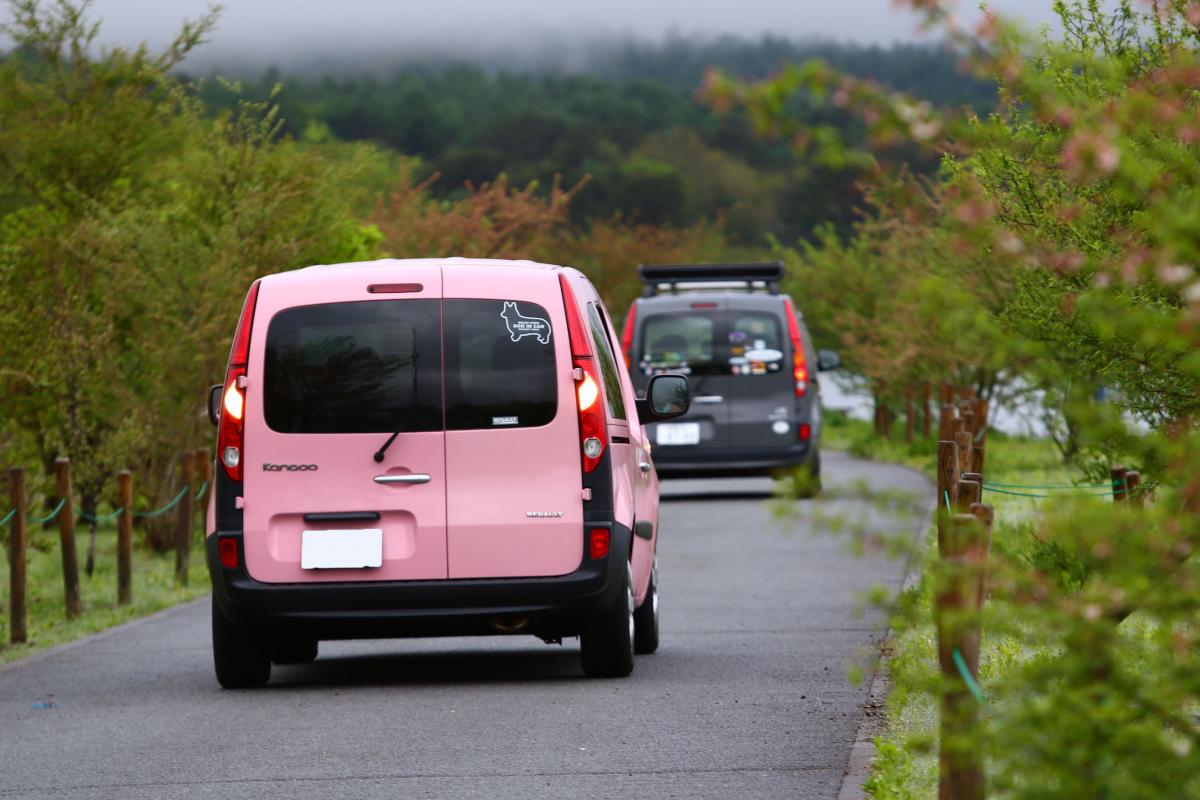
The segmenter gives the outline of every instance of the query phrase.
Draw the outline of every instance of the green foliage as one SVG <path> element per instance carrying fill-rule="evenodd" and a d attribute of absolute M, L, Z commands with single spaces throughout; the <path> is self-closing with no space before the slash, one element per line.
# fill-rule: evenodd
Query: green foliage
<path fill-rule="evenodd" d="M 1116 462 L 1138 467 L 1155 493 L 1148 508 L 1068 491 L 1043 500 L 983 494 L 996 507 L 980 676 L 987 700 L 978 729 L 945 746 L 978 750 L 985 754 L 990 794 L 1010 798 L 1187 797 L 1200 795 L 1200 733 L 1192 713 L 1200 686 L 1200 578 L 1193 555 L 1200 546 L 1200 408 L 1200 203 L 1200 98 L 1194 90 L 1200 63 L 1200 3 L 1170 0 L 1143 11 L 1130 2 L 1057 2 L 1062 31 L 1036 40 L 993 18 L 975 35 L 957 28 L 944 3 L 912 0 L 982 74 L 998 81 L 997 107 L 985 117 L 941 111 L 820 64 L 807 64 L 759 86 L 716 81 L 714 99 L 743 103 L 763 129 L 783 130 L 817 153 L 846 154 L 879 165 L 872 179 L 873 212 L 848 243 L 828 235 L 789 257 L 793 294 L 812 297 L 809 318 L 822 340 L 839 344 L 887 405 L 896 388 L 949 378 L 982 389 L 994 399 L 1006 392 L 1041 401 L 1069 473 L 1004 455 L 1012 442 L 988 438 L 986 479 L 1025 484 L 1102 481 Z M 933 557 L 925 562 L 925 599 L 894 618 L 900 632 L 891 720 L 897 728 L 872 786 L 876 796 L 905 796 L 909 780 L 928 789 L 932 765 L 923 750 L 934 732 L 927 713 L 902 733 L 914 708 L 928 710 L 957 676 L 942 677 L 931 649 L 931 606 L 955 565 Z M 900 138 L 944 157 L 936 181 L 913 181 L 889 168 L 886 147 Z M 824 142 L 829 129 L 787 116 L 798 105 L 855 112 L 867 128 L 863 141 Z"/>

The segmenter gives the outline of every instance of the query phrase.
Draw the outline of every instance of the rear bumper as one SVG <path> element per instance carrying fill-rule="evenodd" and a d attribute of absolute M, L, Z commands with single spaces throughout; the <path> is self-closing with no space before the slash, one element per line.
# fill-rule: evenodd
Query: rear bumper
<path fill-rule="evenodd" d="M 816 443 L 803 443 L 784 448 L 756 449 L 707 448 L 702 445 L 691 447 L 655 447 L 653 454 L 656 469 L 660 477 L 757 475 L 768 474 L 776 470 L 806 465 L 817 448 Z"/>
<path fill-rule="evenodd" d="M 632 534 L 620 523 L 588 523 L 588 528 L 612 527 L 610 555 L 602 560 L 585 559 L 579 569 L 567 575 L 542 578 L 271 584 L 256 581 L 246 572 L 243 556 L 236 570 L 221 566 L 217 549 L 218 536 L 236 537 L 241 554 L 241 532 L 209 536 L 205 544 L 215 603 L 227 619 L 236 624 L 269 630 L 271 634 L 294 635 L 322 639 L 386 638 L 511 633 L 530 633 L 548 638 L 576 635 L 587 621 L 613 606 L 619 599 L 619 589 Z M 507 627 L 498 630 L 495 621 Z"/>

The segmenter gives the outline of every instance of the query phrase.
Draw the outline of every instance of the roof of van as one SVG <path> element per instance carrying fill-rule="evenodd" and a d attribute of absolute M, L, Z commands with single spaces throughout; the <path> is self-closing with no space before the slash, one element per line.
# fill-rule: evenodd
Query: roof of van
<path fill-rule="evenodd" d="M 649 297 L 639 297 L 635 301 L 639 308 L 669 311 L 692 308 L 695 303 L 720 303 L 727 307 L 742 309 L 781 309 L 783 301 L 787 295 L 762 292 L 748 292 L 744 290 L 699 290 L 695 291 L 682 291 L 676 294 L 660 294 Z"/>
<path fill-rule="evenodd" d="M 564 269 L 560 266 L 525 260 L 489 259 L 477 258 L 449 257 L 445 258 L 402 259 L 380 259 L 371 261 L 349 262 L 335 264 L 315 265 L 285 273 L 279 273 L 279 275 L 294 275 L 312 270 L 319 271 L 352 268 L 399 268 L 418 265 L 426 266 L 437 264 L 444 268 L 471 267 L 508 267 L 553 270 Z"/>

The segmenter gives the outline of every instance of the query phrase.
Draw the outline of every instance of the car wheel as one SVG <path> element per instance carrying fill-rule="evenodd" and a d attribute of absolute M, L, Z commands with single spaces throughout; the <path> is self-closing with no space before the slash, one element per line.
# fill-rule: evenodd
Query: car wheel
<path fill-rule="evenodd" d="M 634 643 L 634 649 L 636 654 L 650 654 L 655 652 L 659 645 L 659 595 L 657 571 L 657 558 L 655 558 L 652 568 L 648 590 L 642 604 L 635 612 L 634 617 L 635 628 Z"/>
<path fill-rule="evenodd" d="M 271 650 L 271 661 L 276 664 L 305 664 L 313 662 L 318 656 L 318 641 L 310 639 L 284 639 L 275 643 Z"/>
<path fill-rule="evenodd" d="M 626 677 L 632 672 L 634 656 L 635 614 L 631 564 L 626 563 L 618 602 L 600 617 L 590 622 L 580 636 L 583 671 L 590 677 Z"/>
<path fill-rule="evenodd" d="M 222 687 L 227 689 L 261 687 L 269 681 L 271 669 L 270 649 L 264 638 L 253 631 L 233 624 L 221 613 L 214 599 L 212 606 L 212 640 L 214 664 L 217 680 Z"/>

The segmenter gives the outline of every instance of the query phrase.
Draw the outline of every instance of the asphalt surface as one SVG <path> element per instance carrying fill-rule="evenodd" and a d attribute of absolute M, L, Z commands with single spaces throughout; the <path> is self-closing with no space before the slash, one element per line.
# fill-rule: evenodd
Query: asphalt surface
<path fill-rule="evenodd" d="M 269 688 L 247 692 L 222 692 L 212 674 L 207 599 L 0 670 L 0 798 L 556 798 L 835 798 L 868 691 L 847 679 L 849 666 L 873 653 L 883 633 L 879 618 L 860 615 L 862 592 L 875 585 L 899 586 L 905 564 L 849 554 L 847 534 L 828 535 L 846 517 L 881 531 L 916 532 L 917 517 L 897 515 L 861 498 L 856 483 L 931 497 L 927 481 L 910 471 L 825 453 L 826 496 L 798 503 L 786 518 L 776 515 L 768 479 L 665 481 L 661 523 L 662 645 L 657 655 L 639 657 L 632 677 L 618 680 L 586 680 L 580 671 L 576 641 L 550 647 L 531 637 L 324 643 L 315 664 L 276 668 Z"/>

